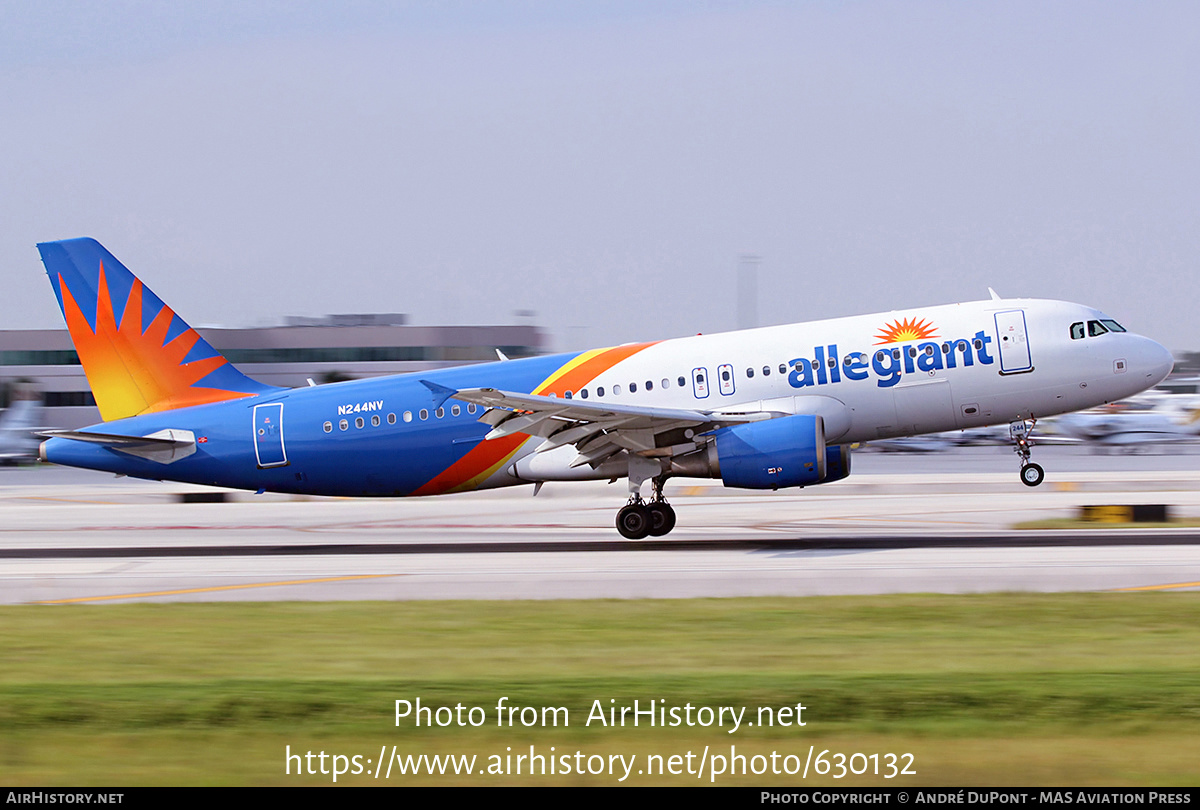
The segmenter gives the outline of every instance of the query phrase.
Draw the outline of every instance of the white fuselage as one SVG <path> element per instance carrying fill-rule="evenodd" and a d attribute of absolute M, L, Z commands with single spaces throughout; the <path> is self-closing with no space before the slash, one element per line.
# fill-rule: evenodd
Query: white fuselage
<path fill-rule="evenodd" d="M 1126 398 L 1159 382 L 1172 370 L 1172 356 L 1158 343 L 1133 333 L 1110 331 L 1096 336 L 1072 337 L 1072 325 L 1108 318 L 1094 309 L 1073 303 L 1028 299 L 991 300 L 675 339 L 653 344 L 608 369 L 572 395 L 610 403 L 728 412 L 815 413 L 824 417 L 826 441 L 833 444 L 955 430 L 1061 414 Z M 587 470 L 565 470 L 565 462 L 575 456 L 565 448 L 517 466 L 525 480 L 590 477 Z"/>

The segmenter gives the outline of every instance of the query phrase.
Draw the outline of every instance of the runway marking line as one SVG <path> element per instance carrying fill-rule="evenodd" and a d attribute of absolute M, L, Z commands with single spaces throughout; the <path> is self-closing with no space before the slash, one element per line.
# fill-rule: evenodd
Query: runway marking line
<path fill-rule="evenodd" d="M 28 500 L 44 502 L 78 503 L 82 504 L 99 505 L 119 505 L 114 501 L 92 500 L 68 498 L 45 496 L 14 496 L 18 500 Z"/>
<path fill-rule="evenodd" d="M 979 521 L 924 520 L 919 517 L 909 517 L 903 518 L 880 516 L 844 516 L 832 515 L 823 519 L 827 520 L 869 522 L 898 523 L 931 523 L 951 525 L 965 525 L 970 526 L 977 525 Z"/>
<path fill-rule="evenodd" d="M 1150 591 L 1174 589 L 1194 587 L 1200 587 L 1200 582 L 1189 582 L 1187 583 L 1182 583 L 1142 586 L 1112 589 L 1115 592 L 1125 592 Z"/>
<path fill-rule="evenodd" d="M 50 605 L 112 600 L 155 597 L 224 591 L 255 588 L 311 584 L 403 576 L 405 574 L 384 574 L 380 575 L 357 575 L 314 579 L 244 584 L 164 591 L 64 599 L 39 601 L 30 604 Z"/>

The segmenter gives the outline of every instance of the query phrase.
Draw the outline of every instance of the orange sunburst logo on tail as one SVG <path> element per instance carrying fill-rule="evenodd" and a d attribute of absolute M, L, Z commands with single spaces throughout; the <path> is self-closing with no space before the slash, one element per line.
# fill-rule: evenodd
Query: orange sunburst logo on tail
<path fill-rule="evenodd" d="M 937 337 L 936 330 L 934 326 L 923 319 L 906 319 L 894 321 L 884 326 L 875 337 L 879 340 L 875 345 L 880 345 L 926 339 L 932 339 Z"/>
<path fill-rule="evenodd" d="M 100 263 L 94 330 L 59 273 L 58 284 L 62 294 L 64 317 L 104 421 L 141 414 L 244 397 L 246 393 L 192 386 L 228 361 L 220 355 L 185 363 L 184 359 L 200 338 L 190 327 L 170 341 L 165 342 L 175 314 L 166 304 L 143 332 L 143 284 L 135 278 L 124 308 L 121 323 L 117 325 L 104 266 Z"/>

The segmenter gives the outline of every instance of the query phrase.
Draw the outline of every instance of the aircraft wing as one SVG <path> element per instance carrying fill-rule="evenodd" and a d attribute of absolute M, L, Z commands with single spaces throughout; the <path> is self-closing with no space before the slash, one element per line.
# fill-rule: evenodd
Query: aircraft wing
<path fill-rule="evenodd" d="M 580 453 L 571 466 L 596 465 L 623 450 L 649 457 L 671 456 L 693 451 L 698 447 L 691 439 L 694 435 L 728 425 L 768 419 L 776 414 L 761 411 L 745 412 L 717 412 L 696 410 L 659 408 L 501 391 L 493 388 L 457 390 L 450 397 L 488 408 L 479 420 L 493 427 L 486 440 L 521 433 L 546 439 L 536 452 L 545 452 L 569 444 L 575 444 Z M 679 436 L 662 436 L 676 431 Z"/>

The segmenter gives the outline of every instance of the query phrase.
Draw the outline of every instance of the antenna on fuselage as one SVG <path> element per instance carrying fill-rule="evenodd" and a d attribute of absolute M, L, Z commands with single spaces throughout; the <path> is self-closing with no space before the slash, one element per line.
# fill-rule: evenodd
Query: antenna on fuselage
<path fill-rule="evenodd" d="M 988 291 L 992 300 L 998 301 L 1003 300 L 1001 296 L 997 294 L 995 290 L 989 286 Z"/>

